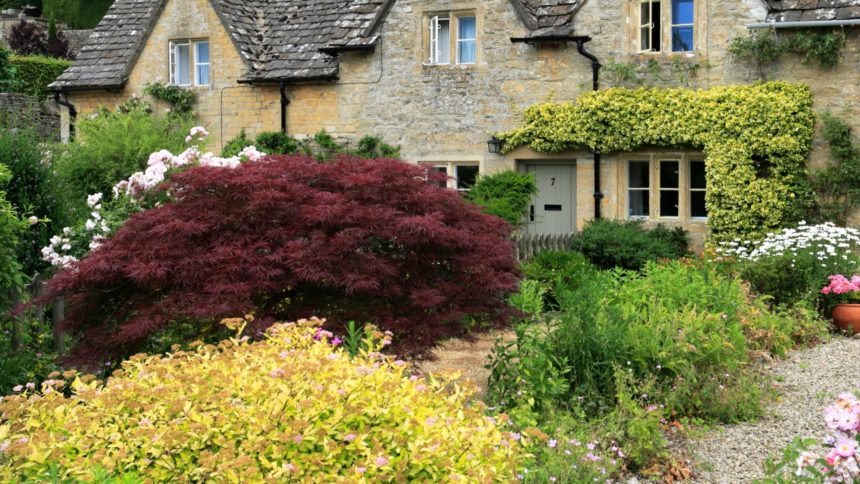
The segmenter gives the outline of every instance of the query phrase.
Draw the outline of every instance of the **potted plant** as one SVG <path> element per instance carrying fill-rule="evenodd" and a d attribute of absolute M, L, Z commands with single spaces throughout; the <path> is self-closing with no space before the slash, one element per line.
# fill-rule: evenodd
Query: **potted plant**
<path fill-rule="evenodd" d="M 828 304 L 832 309 L 831 315 L 834 322 L 842 331 L 849 331 L 853 334 L 860 333 L 860 276 L 854 275 L 849 279 L 840 274 L 829 276 L 830 283 L 822 288 L 821 292 L 825 297 Z"/>

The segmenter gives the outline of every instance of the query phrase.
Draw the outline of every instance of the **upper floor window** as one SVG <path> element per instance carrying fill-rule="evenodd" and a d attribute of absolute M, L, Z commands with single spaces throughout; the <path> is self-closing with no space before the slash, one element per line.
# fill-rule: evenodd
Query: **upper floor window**
<path fill-rule="evenodd" d="M 451 64 L 453 59 L 456 64 L 475 64 L 477 56 L 477 24 L 476 17 L 472 14 L 460 14 L 456 15 L 449 14 L 445 15 L 436 15 L 429 18 L 429 28 L 428 63 L 433 64 Z"/>
<path fill-rule="evenodd" d="M 639 51 L 644 52 L 661 52 L 668 49 L 674 52 L 685 52 L 694 50 L 695 5 L 693 0 L 640 0 L 639 11 Z M 665 40 L 669 40 L 669 46 L 664 45 Z M 663 35 L 668 32 L 668 39 Z"/>
<path fill-rule="evenodd" d="M 209 44 L 208 40 L 174 40 L 169 43 L 169 75 L 170 83 L 179 86 L 206 86 L 210 84 L 210 65 Z"/>

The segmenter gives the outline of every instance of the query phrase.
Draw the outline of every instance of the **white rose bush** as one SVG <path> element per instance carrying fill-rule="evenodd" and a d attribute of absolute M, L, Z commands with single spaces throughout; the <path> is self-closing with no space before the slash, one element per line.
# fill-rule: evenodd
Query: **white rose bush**
<path fill-rule="evenodd" d="M 60 268 L 68 268 L 91 251 L 98 249 L 104 239 L 115 233 L 132 214 L 148 209 L 164 201 L 165 194 L 158 194 L 153 190 L 173 173 L 195 166 L 204 166 L 234 168 L 245 162 L 256 162 L 266 155 L 252 146 L 246 147 L 238 155 L 231 157 L 219 157 L 210 152 L 203 152 L 202 147 L 209 134 L 205 128 L 197 126 L 191 129 L 185 140 L 190 146 L 178 156 L 164 149 L 149 155 L 146 170 L 132 174 L 127 180 L 122 180 L 113 187 L 112 199 L 106 202 L 102 193 L 91 194 L 86 200 L 91 214 L 84 223 L 76 227 L 65 227 L 62 232 L 51 238 L 50 244 L 42 249 L 42 258 L 54 266 Z"/>

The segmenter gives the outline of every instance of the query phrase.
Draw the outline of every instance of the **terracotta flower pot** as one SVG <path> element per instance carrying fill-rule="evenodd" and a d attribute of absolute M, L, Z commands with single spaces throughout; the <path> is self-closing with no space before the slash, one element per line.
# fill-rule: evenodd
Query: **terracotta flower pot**
<path fill-rule="evenodd" d="M 833 309 L 831 314 L 834 322 L 841 330 L 855 334 L 860 333 L 860 304 L 838 304 Z"/>

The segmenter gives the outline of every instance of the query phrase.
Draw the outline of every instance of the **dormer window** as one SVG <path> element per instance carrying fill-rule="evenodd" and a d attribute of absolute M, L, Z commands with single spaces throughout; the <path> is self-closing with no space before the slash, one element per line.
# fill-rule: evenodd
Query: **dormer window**
<path fill-rule="evenodd" d="M 474 13 L 451 13 L 430 16 L 428 24 L 429 36 L 427 62 L 433 65 L 448 65 L 453 63 L 462 65 L 476 63 L 477 57 L 477 20 Z"/>
<path fill-rule="evenodd" d="M 177 86 L 210 86 L 210 65 L 209 44 L 208 40 L 174 40 L 169 43 L 169 75 L 170 83 Z"/>

